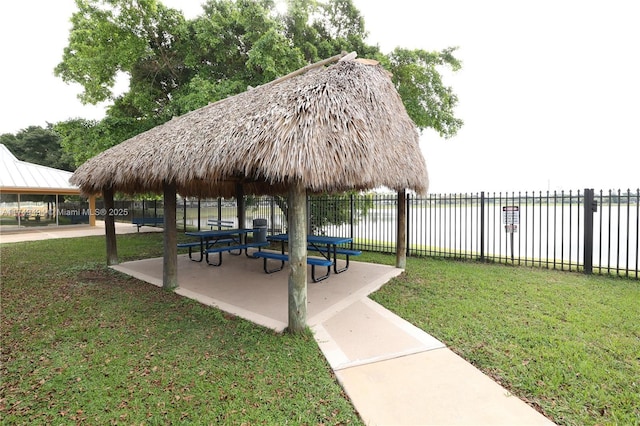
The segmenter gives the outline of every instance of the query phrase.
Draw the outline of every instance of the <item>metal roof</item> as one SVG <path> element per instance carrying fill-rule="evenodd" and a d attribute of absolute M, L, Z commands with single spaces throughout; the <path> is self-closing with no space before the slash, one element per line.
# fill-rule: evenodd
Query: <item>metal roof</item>
<path fill-rule="evenodd" d="M 65 171 L 22 161 L 17 159 L 4 144 L 0 144 L 0 191 L 4 192 L 59 193 L 79 193 L 79 188 L 69 183 L 69 179 L 73 173 Z"/>

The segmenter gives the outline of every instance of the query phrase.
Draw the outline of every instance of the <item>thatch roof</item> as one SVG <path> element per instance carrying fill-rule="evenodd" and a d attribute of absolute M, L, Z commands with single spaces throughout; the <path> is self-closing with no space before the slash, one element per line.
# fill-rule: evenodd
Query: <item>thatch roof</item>
<path fill-rule="evenodd" d="M 428 184 L 426 165 L 418 144 L 418 133 L 386 71 L 380 66 L 350 60 L 313 70 L 288 79 L 259 87 L 198 109 L 134 137 L 90 159 L 77 169 L 71 180 L 87 194 L 98 194 L 106 187 L 127 193 L 162 192 L 163 181 L 175 181 L 179 193 L 184 196 L 234 196 L 238 182 L 243 184 L 245 193 L 264 194 L 285 193 L 291 180 L 299 179 L 310 192 L 340 192 L 353 189 L 362 190 L 385 186 L 395 190 L 412 189 L 419 193 L 426 192 Z"/>

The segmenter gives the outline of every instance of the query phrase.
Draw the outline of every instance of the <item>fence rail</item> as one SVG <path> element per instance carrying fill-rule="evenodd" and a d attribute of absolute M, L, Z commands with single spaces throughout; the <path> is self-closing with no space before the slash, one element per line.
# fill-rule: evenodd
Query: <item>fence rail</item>
<path fill-rule="evenodd" d="M 450 194 L 434 194 L 423 197 L 407 196 L 407 255 L 473 259 L 562 270 L 615 275 L 639 279 L 640 191 L 595 191 L 587 189 L 582 191 Z M 308 197 L 309 232 L 352 237 L 357 249 L 393 253 L 396 249 L 397 219 L 397 197 L 394 193 Z M 205 228 L 209 218 L 231 220 L 237 225 L 235 200 L 183 200 L 178 203 L 178 224 L 182 229 Z M 269 197 L 245 197 L 246 223 L 242 226 L 251 226 L 252 219 L 267 218 L 269 234 L 286 232 L 286 200 Z M 116 201 L 116 208 L 128 209 L 130 216 L 117 218 L 128 222 L 133 217 L 162 215 L 162 201 Z"/>

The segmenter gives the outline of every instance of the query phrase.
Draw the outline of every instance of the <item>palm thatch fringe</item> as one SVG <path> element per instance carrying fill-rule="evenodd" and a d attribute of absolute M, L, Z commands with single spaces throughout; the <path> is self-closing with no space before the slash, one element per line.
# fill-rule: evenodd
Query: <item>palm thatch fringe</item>
<path fill-rule="evenodd" d="M 428 186 L 426 164 L 419 147 L 417 129 L 409 117 L 387 72 L 380 66 L 368 61 L 345 60 L 327 67 L 315 68 L 301 74 L 278 80 L 198 109 L 138 135 L 94 157 L 79 167 L 70 180 L 86 194 L 96 194 L 107 188 L 129 193 L 162 192 L 163 182 L 175 182 L 179 193 L 184 196 L 234 196 L 237 183 L 243 183 L 245 194 L 284 194 L 292 180 L 300 180 L 309 192 L 340 192 L 348 190 L 364 190 L 384 186 L 396 190 L 411 189 L 424 194 Z"/>

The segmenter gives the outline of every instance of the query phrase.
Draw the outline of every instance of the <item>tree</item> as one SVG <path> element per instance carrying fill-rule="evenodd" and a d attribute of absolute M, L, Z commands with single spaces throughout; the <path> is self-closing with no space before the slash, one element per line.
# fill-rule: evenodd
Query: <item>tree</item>
<path fill-rule="evenodd" d="M 461 62 L 453 56 L 456 48 L 447 48 L 439 52 L 429 52 L 422 50 L 408 50 L 397 47 L 391 54 L 386 57 L 381 58 L 383 64 L 392 74 L 392 79 L 401 97 L 409 115 L 420 129 L 431 128 L 438 132 L 441 136 L 450 137 L 455 135 L 464 122 L 454 116 L 454 109 L 459 99 L 451 87 L 445 86 L 439 68 L 447 67 L 454 71 L 461 70 Z"/>
<path fill-rule="evenodd" d="M 113 101 L 105 119 L 98 123 L 67 122 L 57 127 L 64 140 L 63 145 L 77 161 L 83 161 L 107 148 L 168 120 L 210 103 L 246 90 L 248 86 L 257 86 L 312 62 L 346 51 L 356 51 L 360 56 L 378 59 L 393 75 L 393 80 L 411 117 L 420 129 L 432 128 L 445 137 L 454 136 L 463 123 L 453 115 L 458 100 L 451 87 L 444 86 L 440 70 L 445 66 L 456 72 L 462 64 L 454 56 L 454 47 L 435 52 L 397 48 L 390 55 L 383 55 L 377 46 L 367 45 L 364 19 L 351 0 L 287 0 L 287 13 L 279 15 L 272 0 L 208 0 L 203 6 L 203 14 L 188 21 L 180 12 L 163 6 L 158 0 L 75 0 L 79 11 L 73 14 L 69 43 L 54 73 L 66 81 L 80 83 L 84 89 L 80 97 L 83 102 Z M 118 96 L 112 92 L 117 76 L 123 74 L 129 78 L 129 90 Z M 85 136 L 73 129 L 76 125 L 88 132 Z"/>
<path fill-rule="evenodd" d="M 0 136 L 0 143 L 4 144 L 17 158 L 23 161 L 46 166 L 58 169 L 71 171 L 75 170 L 74 164 L 70 155 L 62 149 L 60 144 L 61 138 L 49 125 L 46 129 L 39 126 L 31 126 L 20 131 L 15 135 L 7 133 Z"/>
<path fill-rule="evenodd" d="M 324 233 L 323 228 L 329 225 L 344 225 L 352 222 L 356 223 L 361 217 L 365 217 L 373 205 L 372 195 L 368 194 L 361 194 L 354 192 L 329 195 L 326 194 L 309 196 L 307 205 L 308 211 L 309 226 L 312 234 Z M 287 219 L 289 213 L 287 197 L 279 196 L 274 196 L 274 200 Z"/>
<path fill-rule="evenodd" d="M 247 90 L 248 86 L 258 86 L 305 65 L 302 52 L 285 37 L 281 23 L 273 17 L 274 4 L 271 0 L 254 1 L 250 0 L 226 1 L 209 0 L 203 7 L 204 14 L 187 23 L 189 38 L 185 61 L 185 66 L 192 70 L 192 79 L 176 94 L 173 111 L 174 115 L 180 115 L 215 101 Z"/>
<path fill-rule="evenodd" d="M 61 122 L 55 124 L 54 129 L 61 138 L 61 145 L 65 152 L 70 153 L 74 164 L 78 166 L 93 156 L 95 152 L 100 152 L 110 147 L 110 139 L 101 134 L 101 122 L 93 120 L 86 120 L 81 118 L 77 118 Z"/>
<path fill-rule="evenodd" d="M 184 51 L 182 40 L 186 33 L 185 20 L 180 12 L 167 8 L 155 0 L 76 0 L 78 11 L 71 16 L 72 28 L 69 38 L 69 45 L 65 48 L 62 61 L 53 71 L 66 82 L 75 82 L 81 84 L 85 90 L 78 96 L 83 103 L 96 103 L 107 100 L 114 101 L 107 113 L 107 117 L 129 120 L 117 123 L 124 126 L 123 136 L 139 133 L 171 118 L 167 108 L 173 98 L 172 94 L 190 80 L 190 71 L 184 67 Z M 129 75 L 129 91 L 117 97 L 112 91 L 118 75 Z M 122 140 L 111 140 L 112 144 L 118 143 Z M 106 141 L 100 145 L 109 145 Z"/>
<path fill-rule="evenodd" d="M 287 0 L 288 12 L 280 18 L 284 25 L 286 36 L 298 48 L 303 52 L 305 60 L 309 63 L 315 62 L 335 55 L 343 51 L 356 51 L 360 56 L 369 57 L 379 54 L 378 46 L 369 46 L 364 41 L 367 36 L 364 19 L 357 8 L 353 5 L 352 0 L 330 0 L 325 3 L 314 0 Z"/>

